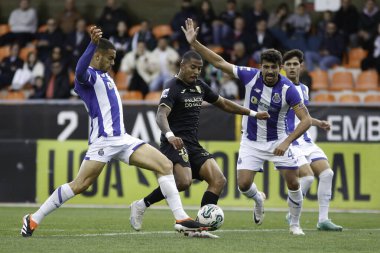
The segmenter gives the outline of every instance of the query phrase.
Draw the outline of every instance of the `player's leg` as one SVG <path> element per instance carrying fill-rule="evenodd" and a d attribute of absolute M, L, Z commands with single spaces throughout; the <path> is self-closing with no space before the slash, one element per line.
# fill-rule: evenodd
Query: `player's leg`
<path fill-rule="evenodd" d="M 208 184 L 208 187 L 204 194 L 201 202 L 201 206 L 203 206 L 207 204 L 217 204 L 220 195 L 227 181 L 218 165 L 215 160 L 212 158 L 211 159 L 207 159 L 202 165 L 199 171 L 199 175 L 201 179 L 205 180 Z"/>
<path fill-rule="evenodd" d="M 329 219 L 328 215 L 329 209 L 329 205 L 331 198 L 332 182 L 334 174 L 327 160 L 325 159 L 316 160 L 311 163 L 311 167 L 315 175 L 319 177 L 318 194 L 317 192 L 318 197 L 319 209 L 319 217 L 317 227 L 319 230 L 334 231 L 341 231 L 343 230 L 342 226 L 336 225 Z"/>
<path fill-rule="evenodd" d="M 84 191 L 91 185 L 101 172 L 105 164 L 104 162 L 84 160 L 81 165 L 79 172 L 77 176 L 72 182 L 62 185 L 55 190 L 51 195 L 41 206 L 36 212 L 30 215 L 26 215 L 23 220 L 23 227 L 21 233 L 24 237 L 31 236 L 34 230 L 42 221 L 48 214 L 52 212 L 58 208 L 64 203 L 78 194 Z"/>

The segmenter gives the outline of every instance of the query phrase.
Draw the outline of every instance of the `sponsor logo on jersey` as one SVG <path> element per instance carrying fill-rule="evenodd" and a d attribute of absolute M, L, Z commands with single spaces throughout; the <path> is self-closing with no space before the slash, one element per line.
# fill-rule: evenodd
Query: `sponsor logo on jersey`
<path fill-rule="evenodd" d="M 98 152 L 99 157 L 100 156 L 103 156 L 104 154 L 104 150 L 102 149 L 101 148 Z"/>
<path fill-rule="evenodd" d="M 161 98 L 167 98 L 170 88 L 166 88 L 168 89 L 165 89 L 162 91 Z"/>
<path fill-rule="evenodd" d="M 260 89 L 256 88 L 253 90 L 257 93 L 260 93 L 262 91 Z"/>
<path fill-rule="evenodd" d="M 186 91 L 186 89 L 183 89 L 181 92 L 181 94 L 185 93 Z"/>
<path fill-rule="evenodd" d="M 252 96 L 251 99 L 251 103 L 253 104 L 257 104 L 258 103 L 258 99 L 254 96 Z"/>
<path fill-rule="evenodd" d="M 273 98 L 272 96 L 272 101 L 275 103 L 280 103 L 281 102 L 281 98 L 279 93 L 274 93 Z"/>
<path fill-rule="evenodd" d="M 197 92 L 201 94 L 202 91 L 200 86 L 196 85 L 198 86 L 195 86 L 195 87 L 197 91 Z"/>

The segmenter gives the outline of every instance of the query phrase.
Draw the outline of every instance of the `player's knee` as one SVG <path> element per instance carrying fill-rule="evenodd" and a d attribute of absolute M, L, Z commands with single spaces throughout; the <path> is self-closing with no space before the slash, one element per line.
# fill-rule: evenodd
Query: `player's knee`
<path fill-rule="evenodd" d="M 181 179 L 183 180 L 176 180 L 176 183 L 178 191 L 184 191 L 188 189 L 189 189 L 190 185 L 191 187 L 192 181 L 193 180 L 187 180 Z"/>
<path fill-rule="evenodd" d="M 300 189 L 300 184 L 297 178 L 293 179 L 291 179 L 286 182 L 287 184 L 288 189 L 294 191 L 298 191 L 296 190 Z"/>
<path fill-rule="evenodd" d="M 212 183 L 214 187 L 221 190 L 222 189 L 223 189 L 227 182 L 227 180 L 222 174 L 222 176 L 215 178 Z"/>
<path fill-rule="evenodd" d="M 238 179 L 238 188 L 240 192 L 245 192 L 249 190 L 252 184 L 253 183 L 247 180 L 242 179 Z"/>
<path fill-rule="evenodd" d="M 173 173 L 173 164 L 170 160 L 165 157 L 165 158 L 161 163 L 160 167 L 157 172 L 160 174 L 168 175 Z"/>
<path fill-rule="evenodd" d="M 92 184 L 93 183 L 89 181 L 91 180 L 86 180 L 79 182 L 76 180 L 74 180 L 70 185 L 74 193 L 75 194 L 79 194 L 83 192 L 89 188 Z"/>

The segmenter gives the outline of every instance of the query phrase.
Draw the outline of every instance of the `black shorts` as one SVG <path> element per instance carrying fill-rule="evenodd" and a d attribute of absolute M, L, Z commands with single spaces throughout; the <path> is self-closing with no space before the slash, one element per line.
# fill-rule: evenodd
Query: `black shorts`
<path fill-rule="evenodd" d="M 192 178 L 195 179 L 201 180 L 199 173 L 202 165 L 209 159 L 214 157 L 208 152 L 199 144 L 197 145 L 184 143 L 185 148 L 179 150 L 175 150 L 173 146 L 168 142 L 162 142 L 160 146 L 160 150 L 168 159 L 172 161 L 174 165 L 179 164 L 184 167 L 190 167 L 192 171 Z"/>

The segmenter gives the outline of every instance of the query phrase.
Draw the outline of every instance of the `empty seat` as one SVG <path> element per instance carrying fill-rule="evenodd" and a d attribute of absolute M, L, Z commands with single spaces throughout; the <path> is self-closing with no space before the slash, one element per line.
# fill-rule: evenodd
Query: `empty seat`
<path fill-rule="evenodd" d="M 25 94 L 21 91 L 8 91 L 8 92 L 4 97 L 4 99 L 11 100 L 24 100 L 25 98 Z"/>
<path fill-rule="evenodd" d="M 327 90 L 329 86 L 329 79 L 327 71 L 320 70 L 316 70 L 309 73 L 312 79 L 312 87 L 311 85 L 312 90 Z"/>
<path fill-rule="evenodd" d="M 329 90 L 333 91 L 352 90 L 354 87 L 354 81 L 353 76 L 351 72 L 338 71 L 338 72 L 333 73 L 330 86 L 329 85 Z"/>
<path fill-rule="evenodd" d="M 143 100 L 143 96 L 142 92 L 138 91 L 128 91 L 123 95 L 122 99 L 125 100 Z"/>
<path fill-rule="evenodd" d="M 170 36 L 174 33 L 173 32 L 170 26 L 170 25 L 162 24 L 163 25 L 158 25 L 153 28 L 152 31 L 152 32 L 157 39 L 166 36 Z"/>
<path fill-rule="evenodd" d="M 224 48 L 220 46 L 212 45 L 213 46 L 208 46 L 209 49 L 216 53 L 220 55 L 221 54 L 224 52 Z"/>
<path fill-rule="evenodd" d="M 352 48 L 349 50 L 348 57 L 348 62 L 346 66 L 346 67 L 351 68 L 360 68 L 361 62 L 368 54 L 368 51 L 365 50 L 361 48 Z"/>
<path fill-rule="evenodd" d="M 376 103 L 380 104 L 380 94 L 370 94 L 364 97 L 364 102 L 367 103 Z"/>
<path fill-rule="evenodd" d="M 128 74 L 125 73 L 127 72 L 122 71 L 118 71 L 115 76 L 115 81 L 116 85 L 119 90 L 126 90 L 128 87 Z"/>
<path fill-rule="evenodd" d="M 10 30 L 10 28 L 8 24 L 0 24 L 0 36 L 5 34 L 9 32 Z"/>
<path fill-rule="evenodd" d="M 161 97 L 162 92 L 160 91 L 156 91 L 154 92 L 150 92 L 146 95 L 145 100 L 155 101 L 159 101 Z"/>
<path fill-rule="evenodd" d="M 344 103 L 360 103 L 360 97 L 358 95 L 354 94 L 344 94 L 339 97 L 339 102 Z"/>
<path fill-rule="evenodd" d="M 356 91 L 360 91 L 377 90 L 378 88 L 378 75 L 377 71 L 370 70 L 368 71 L 364 71 L 359 74 L 356 82 L 355 89 Z"/>
<path fill-rule="evenodd" d="M 10 46 L 2 46 L 4 47 L 0 47 L 0 61 L 5 58 L 9 56 L 10 54 Z"/>
<path fill-rule="evenodd" d="M 132 36 L 141 29 L 141 25 L 139 24 L 137 25 L 135 25 L 130 28 L 128 32 L 129 36 Z"/>
<path fill-rule="evenodd" d="M 317 94 L 316 97 L 315 95 L 311 101 L 317 103 L 328 103 L 335 102 L 336 100 L 334 95 L 329 93 L 323 93 L 321 94 Z"/>

